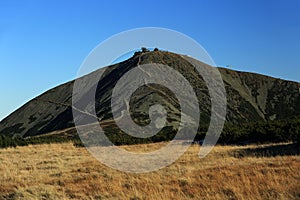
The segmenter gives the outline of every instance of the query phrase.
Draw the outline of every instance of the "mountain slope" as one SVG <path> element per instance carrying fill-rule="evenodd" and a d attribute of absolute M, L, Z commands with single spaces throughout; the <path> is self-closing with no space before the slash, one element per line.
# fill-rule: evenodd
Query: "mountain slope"
<path fill-rule="evenodd" d="M 282 119 L 300 115 L 300 83 L 292 82 L 252 73 L 240 72 L 222 68 L 218 68 L 221 74 L 226 88 L 228 105 L 227 106 L 227 122 L 236 123 Z M 24 137 L 33 136 L 66 129 L 74 126 L 72 112 L 72 93 L 74 80 L 56 87 L 35 98 L 27 103 L 0 122 L 0 134 L 5 134 L 11 136 L 20 136 Z M 202 77 L 197 73 L 193 66 L 180 55 L 168 52 L 154 51 L 156 52 L 138 52 L 131 58 L 123 62 L 107 67 L 104 75 L 98 84 L 95 97 L 96 99 L 96 109 L 97 115 L 104 125 L 112 123 L 112 117 L 110 105 L 112 90 L 119 79 L 127 72 L 140 64 L 155 63 L 165 64 L 175 69 L 185 77 L 191 84 L 197 95 L 201 112 L 201 121 L 202 125 L 208 124 L 210 119 L 210 110 L 211 104 L 208 90 Z M 177 99 L 171 91 L 164 87 L 153 84 L 149 84 L 138 89 L 134 94 L 129 102 L 131 114 L 134 121 L 142 125 L 149 123 L 148 108 L 155 103 L 159 103 L 165 106 L 168 113 L 167 122 L 167 126 L 177 128 L 180 117 L 180 107 Z M 89 78 L 96 73 L 91 73 L 85 77 Z M 120 101 L 120 104 L 125 103 Z"/>

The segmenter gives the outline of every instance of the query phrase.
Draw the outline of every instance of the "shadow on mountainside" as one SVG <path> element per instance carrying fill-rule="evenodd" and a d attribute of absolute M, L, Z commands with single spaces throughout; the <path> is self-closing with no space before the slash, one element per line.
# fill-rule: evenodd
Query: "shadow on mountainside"
<path fill-rule="evenodd" d="M 296 155 L 300 155 L 300 144 L 298 143 L 293 143 L 291 144 L 286 144 L 274 145 L 259 147 L 255 148 L 251 148 L 241 149 L 233 151 L 233 156 L 238 158 L 247 157 L 268 157 L 283 156 Z"/>

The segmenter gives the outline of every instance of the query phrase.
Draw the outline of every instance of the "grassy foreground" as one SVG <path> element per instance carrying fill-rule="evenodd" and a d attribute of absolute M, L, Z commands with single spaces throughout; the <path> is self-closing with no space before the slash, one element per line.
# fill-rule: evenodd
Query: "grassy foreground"
<path fill-rule="evenodd" d="M 173 164 L 165 168 L 155 172 L 144 174 L 127 174 L 107 167 L 97 161 L 83 148 L 76 148 L 71 142 L 61 144 L 46 144 L 4 149 L 0 149 L 0 199 L 130 199 L 134 200 L 145 199 L 300 199 L 300 162 L 299 149 L 291 144 L 281 144 L 265 146 L 216 146 L 210 154 L 203 159 L 199 159 L 197 155 L 199 149 L 198 145 L 191 146 L 187 152 Z M 125 146 L 124 148 L 133 151 L 147 151 L 159 148 L 163 143 Z"/>

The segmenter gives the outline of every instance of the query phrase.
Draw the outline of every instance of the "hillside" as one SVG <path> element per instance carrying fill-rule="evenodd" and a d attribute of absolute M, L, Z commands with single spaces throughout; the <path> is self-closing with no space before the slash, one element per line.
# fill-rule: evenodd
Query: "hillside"
<path fill-rule="evenodd" d="M 279 120 L 300 116 L 300 83 L 278 79 L 258 74 L 235 71 L 223 68 L 218 68 L 221 74 L 226 88 L 227 96 L 227 110 L 226 123 L 235 124 Z M 72 93 L 74 80 L 54 88 L 33 99 L 4 119 L 0 123 L 0 134 L 11 136 L 17 136 L 26 137 L 39 135 L 47 133 L 57 133 L 63 130 L 71 134 L 75 134 L 72 112 Z M 119 79 L 124 74 L 138 65 L 152 63 L 166 64 L 181 73 L 191 84 L 198 98 L 201 114 L 201 126 L 204 127 L 209 123 L 211 103 L 208 90 L 202 77 L 196 73 L 194 67 L 180 55 L 174 53 L 157 51 L 151 52 L 137 52 L 134 56 L 123 62 L 111 66 L 105 67 L 106 71 L 102 79 L 98 84 L 96 95 L 96 110 L 98 118 L 102 119 L 101 124 L 113 124 L 111 110 L 110 106 L 112 90 Z M 130 109 L 133 120 L 141 125 L 149 123 L 148 108 L 154 103 L 159 103 L 166 106 L 166 110 L 168 111 L 167 126 L 174 130 L 178 127 L 178 122 L 180 118 L 180 109 L 177 98 L 169 90 L 158 85 L 149 84 L 137 90 L 134 94 L 130 102 Z M 94 72 L 86 76 L 94 76 Z"/>

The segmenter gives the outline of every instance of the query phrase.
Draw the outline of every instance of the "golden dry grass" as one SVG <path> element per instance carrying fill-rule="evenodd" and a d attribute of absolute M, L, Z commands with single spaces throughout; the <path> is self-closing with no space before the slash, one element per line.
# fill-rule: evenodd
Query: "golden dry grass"
<path fill-rule="evenodd" d="M 235 147 L 231 146 L 216 146 L 210 154 L 202 160 L 197 157 L 199 146 L 193 146 L 178 160 L 174 164 L 155 172 L 143 174 L 129 174 L 112 169 L 103 165 L 96 160 L 83 148 L 76 148 L 70 143 L 63 144 L 48 144 L 4 149 L 0 149 L 0 199 L 78 199 L 162 199 L 300 199 L 300 155 L 280 156 L 268 156 L 262 157 L 248 156 L 236 157 L 233 152 L 244 149 L 254 149 L 258 146 Z M 160 144 L 127 146 L 123 148 L 133 151 L 139 148 L 139 152 L 157 148 Z"/>

